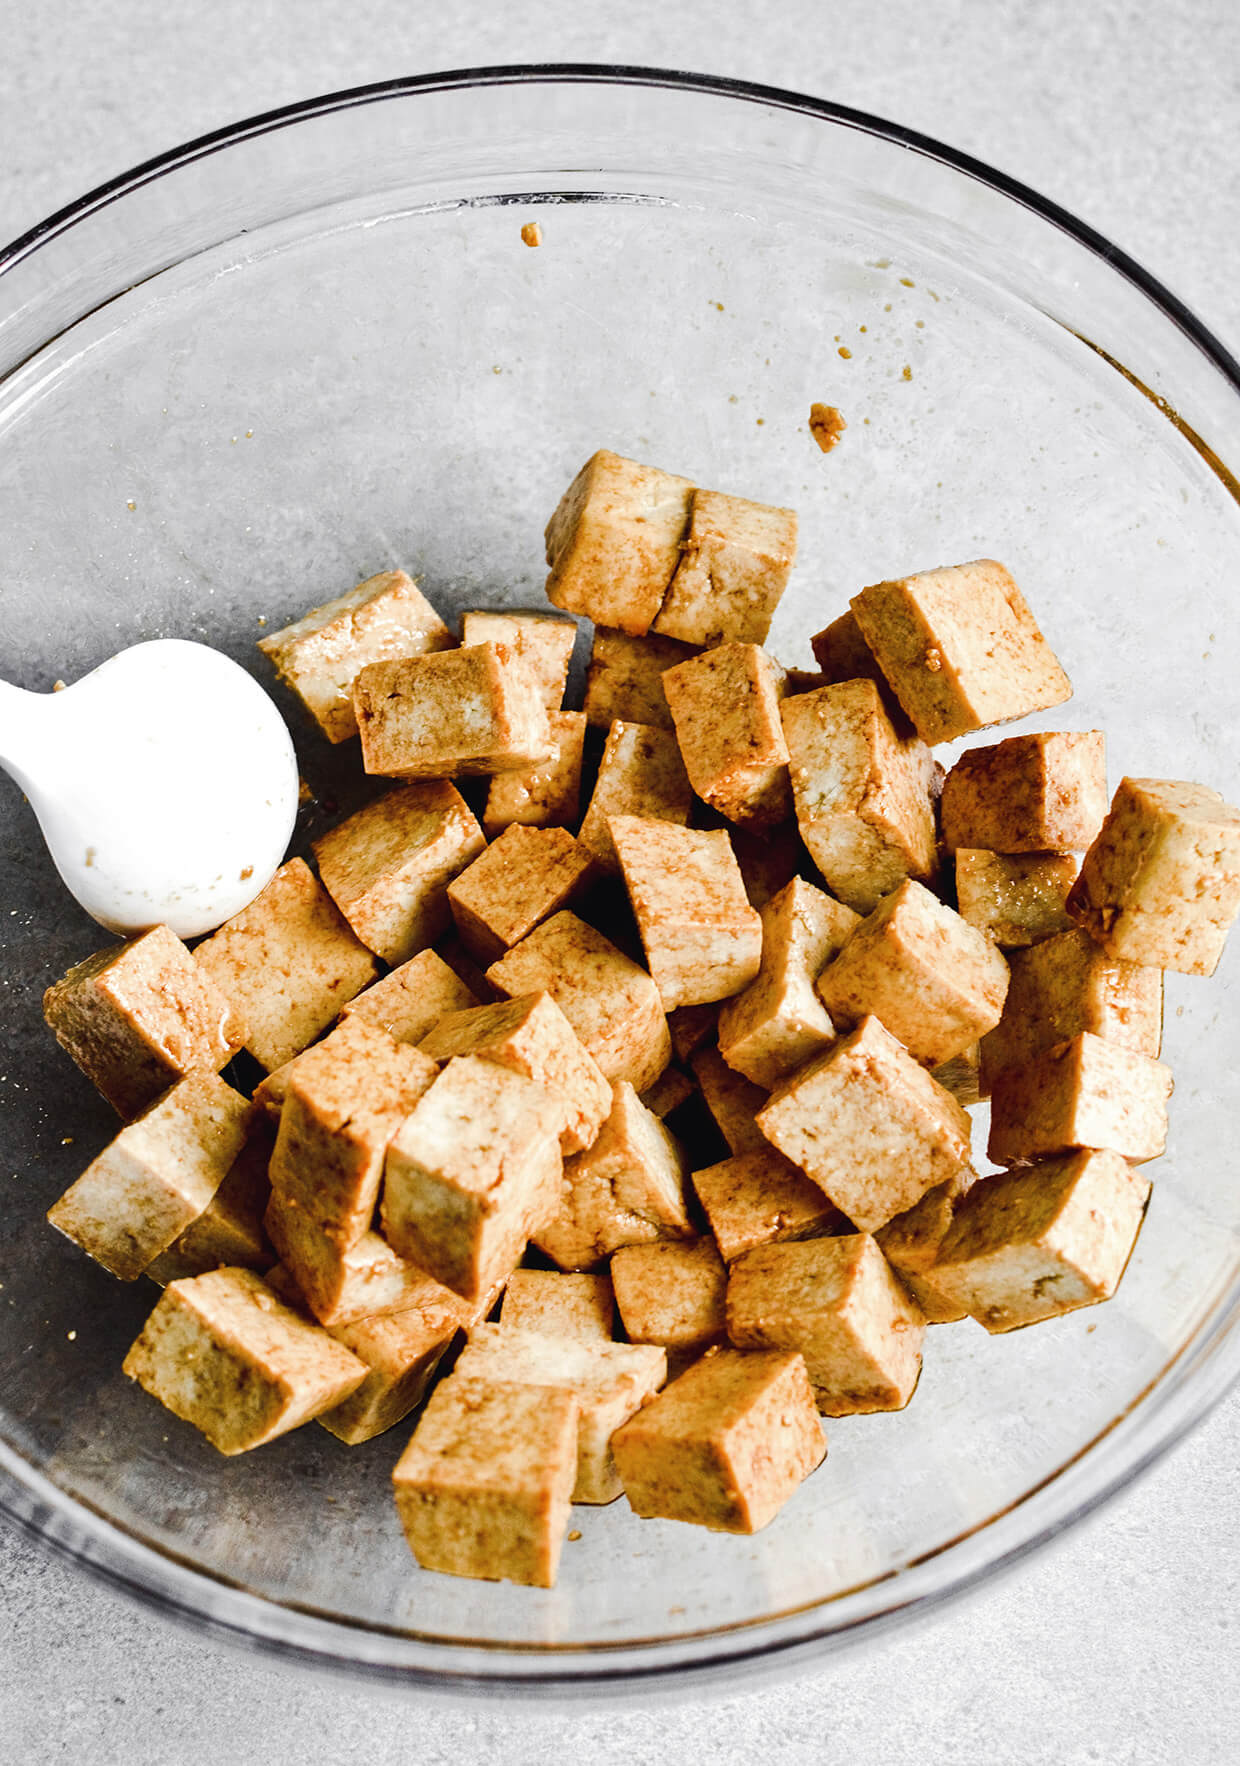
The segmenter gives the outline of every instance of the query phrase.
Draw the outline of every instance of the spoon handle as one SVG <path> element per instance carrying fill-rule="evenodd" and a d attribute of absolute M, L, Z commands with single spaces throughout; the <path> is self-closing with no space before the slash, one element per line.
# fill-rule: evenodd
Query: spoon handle
<path fill-rule="evenodd" d="M 50 696 L 36 693 L 0 681 L 0 766 L 24 784 L 31 775 L 38 770 L 40 750 L 46 745 L 43 722 Z"/>

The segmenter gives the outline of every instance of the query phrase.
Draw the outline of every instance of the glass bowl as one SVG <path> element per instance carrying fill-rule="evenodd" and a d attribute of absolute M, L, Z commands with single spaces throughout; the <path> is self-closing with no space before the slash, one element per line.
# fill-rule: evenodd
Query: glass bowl
<path fill-rule="evenodd" d="M 54 217 L 0 256 L 0 498 L 6 547 L 0 614 L 6 675 L 45 690 L 137 639 L 176 634 L 215 643 L 269 681 L 256 638 L 377 570 L 407 565 L 443 611 L 542 599 L 542 525 L 579 464 L 599 445 L 801 512 L 801 558 L 770 639 L 785 664 L 810 665 L 809 639 L 866 582 L 987 554 L 1008 562 L 1075 683 L 1074 701 L 1033 724 L 1107 730 L 1111 771 L 1199 779 L 1233 796 L 1239 783 L 1240 523 L 1229 465 L 1240 460 L 1236 366 L 1174 298 L 1086 227 L 998 174 L 888 123 L 782 92 L 646 70 L 551 67 L 432 76 L 346 93 L 241 124 L 142 167 Z M 43 1029 L 42 988 L 104 939 L 63 895 L 19 792 L 1 780 L 6 1202 L 0 1222 L 0 1461 L 7 1512 L 80 1561 L 172 1613 L 249 1642 L 414 1685 L 604 1691 L 809 1659 L 961 1591 L 1107 1499 L 1197 1420 L 1240 1366 L 1240 1188 L 1229 1149 L 1236 1119 L 1240 940 L 1212 981 L 1168 977 L 1166 1057 L 1180 1076 L 1170 1139 L 1139 1244 L 1115 1301 L 1000 1339 L 967 1322 L 931 1330 L 920 1389 L 907 1412 L 830 1423 L 828 1460 L 766 1531 L 749 1539 L 580 1508 L 553 1592 L 422 1574 L 399 1536 L 388 1476 L 409 1429 L 350 1450 L 313 1425 L 241 1460 L 225 1460 L 122 1377 L 120 1359 L 156 1298 L 150 1283 L 118 1284 L 45 1226 L 44 1211 L 116 1129 L 113 1118 Z M 318 793 L 348 808 L 352 770 L 296 723 L 303 769 Z M 811 402 L 837 405 L 848 429 L 825 455 L 807 430 Z"/>

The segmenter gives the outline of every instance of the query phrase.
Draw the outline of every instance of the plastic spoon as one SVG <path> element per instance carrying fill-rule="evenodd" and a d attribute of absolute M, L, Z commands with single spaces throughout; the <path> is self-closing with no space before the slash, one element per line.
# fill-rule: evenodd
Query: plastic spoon
<path fill-rule="evenodd" d="M 284 856 L 297 812 L 298 774 L 292 742 L 279 712 L 262 688 L 237 663 L 207 646 L 174 638 L 136 644 L 61 691 L 40 695 L 0 682 L 0 762 L 29 798 L 60 876 L 86 912 L 110 930 L 130 934 L 163 922 L 185 939 L 212 929 L 247 905 L 267 883 Z"/>

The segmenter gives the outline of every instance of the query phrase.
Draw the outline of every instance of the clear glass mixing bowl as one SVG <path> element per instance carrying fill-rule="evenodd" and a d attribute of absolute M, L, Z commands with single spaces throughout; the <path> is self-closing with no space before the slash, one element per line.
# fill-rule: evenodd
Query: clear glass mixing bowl
<path fill-rule="evenodd" d="M 1043 725 L 1107 729 L 1112 781 L 1128 771 L 1239 785 L 1240 521 L 1229 464 L 1240 460 L 1236 365 L 1169 294 L 1081 224 L 984 167 L 883 122 L 785 93 L 667 73 L 540 67 L 437 76 L 346 93 L 242 124 L 142 167 L 55 217 L 0 256 L 1 672 L 33 689 L 74 677 L 128 642 L 160 634 L 205 638 L 269 678 L 253 642 L 267 629 L 385 567 L 408 566 L 443 610 L 541 598 L 541 526 L 578 464 L 599 445 L 801 512 L 802 556 L 771 637 L 782 661 L 809 664 L 808 639 L 867 581 L 989 553 L 1009 563 L 1074 679 L 1077 698 Z M 999 1340 L 968 1322 L 931 1331 L 921 1387 L 907 1413 L 831 1423 L 829 1459 L 765 1533 L 744 1539 L 635 1519 L 624 1505 L 580 1511 L 554 1592 L 423 1575 L 398 1534 L 388 1474 L 408 1429 L 351 1451 L 315 1427 L 228 1462 L 121 1377 L 120 1358 L 155 1299 L 150 1284 L 119 1285 L 49 1230 L 42 1215 L 116 1126 L 43 1029 L 41 989 L 101 939 L 62 893 L 19 792 L 0 779 L 5 1206 L 0 1216 L 0 1453 L 5 1508 L 52 1543 L 160 1606 L 233 1636 L 413 1684 L 606 1689 L 812 1657 L 958 1591 L 1043 1541 L 1118 1489 L 1198 1418 L 1240 1366 L 1240 1183 L 1235 1175 L 1240 939 L 1211 982 L 1169 978 L 1166 1055 L 1179 1077 L 1171 1137 L 1137 1252 L 1114 1302 Z M 349 782 L 299 725 L 304 770 L 346 807 Z M 812 401 L 837 405 L 849 427 L 825 456 L 806 428 Z M 528 250 L 519 229 L 536 218 L 544 243 Z"/>

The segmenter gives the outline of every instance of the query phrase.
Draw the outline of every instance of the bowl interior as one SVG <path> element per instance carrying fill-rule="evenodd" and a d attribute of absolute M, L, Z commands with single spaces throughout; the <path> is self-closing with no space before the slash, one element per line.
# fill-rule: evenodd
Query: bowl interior
<path fill-rule="evenodd" d="M 809 640 L 868 581 L 989 554 L 1011 567 L 1076 686 L 1071 704 L 1020 727 L 1105 729 L 1112 785 L 1125 773 L 1196 779 L 1237 791 L 1237 508 L 1229 483 L 1177 416 L 1186 411 L 1223 458 L 1236 438 L 1235 398 L 1213 364 L 1144 294 L 1059 227 L 946 161 L 829 115 L 687 85 L 545 80 L 398 90 L 251 133 L 142 182 L 71 226 L 17 263 L 0 282 L 0 510 L 7 542 L 0 637 L 8 677 L 45 690 L 139 638 L 178 634 L 217 644 L 269 682 L 256 638 L 381 568 L 408 567 L 442 612 L 542 601 L 541 527 L 579 463 L 599 445 L 801 513 L 801 557 L 770 638 L 782 662 L 811 667 Z M 1132 1435 L 1133 1421 L 1184 1380 L 1194 1349 L 1230 1315 L 1240 1271 L 1240 1200 L 1226 1144 L 1239 1100 L 1236 950 L 1211 982 L 1168 977 L 1165 1057 L 1178 1074 L 1172 1133 L 1137 1250 L 1114 1302 L 999 1340 L 968 1323 L 931 1329 L 920 1387 L 907 1413 L 832 1422 L 829 1458 L 766 1532 L 749 1540 L 634 1519 L 625 1506 L 576 1510 L 558 1588 L 545 1593 L 421 1574 L 402 1543 L 387 1480 L 408 1428 L 351 1450 L 313 1426 L 241 1460 L 226 1461 L 121 1377 L 120 1359 L 156 1299 L 153 1286 L 117 1284 L 48 1229 L 42 1214 L 115 1130 L 113 1119 L 42 1027 L 41 989 L 105 939 L 63 895 L 21 793 L 0 776 L 0 924 L 8 1203 L 0 1220 L 0 1439 L 74 1550 L 106 1535 L 149 1587 L 178 1576 L 181 1602 L 205 1613 L 239 1589 L 228 1622 L 316 1642 L 318 1618 L 351 1628 L 337 1654 L 416 1669 L 470 1645 L 518 1676 L 567 1651 L 718 1655 L 723 1634 L 789 1616 L 828 1632 L 929 1592 L 1054 1524 L 1061 1473 L 1089 1501 L 1161 1437 Z M 327 752 L 285 700 L 307 779 L 341 813 L 363 794 L 356 758 Z M 848 428 L 826 456 L 807 431 L 812 401 L 837 405 Z M 529 250 L 519 229 L 535 218 L 544 244 Z"/>

